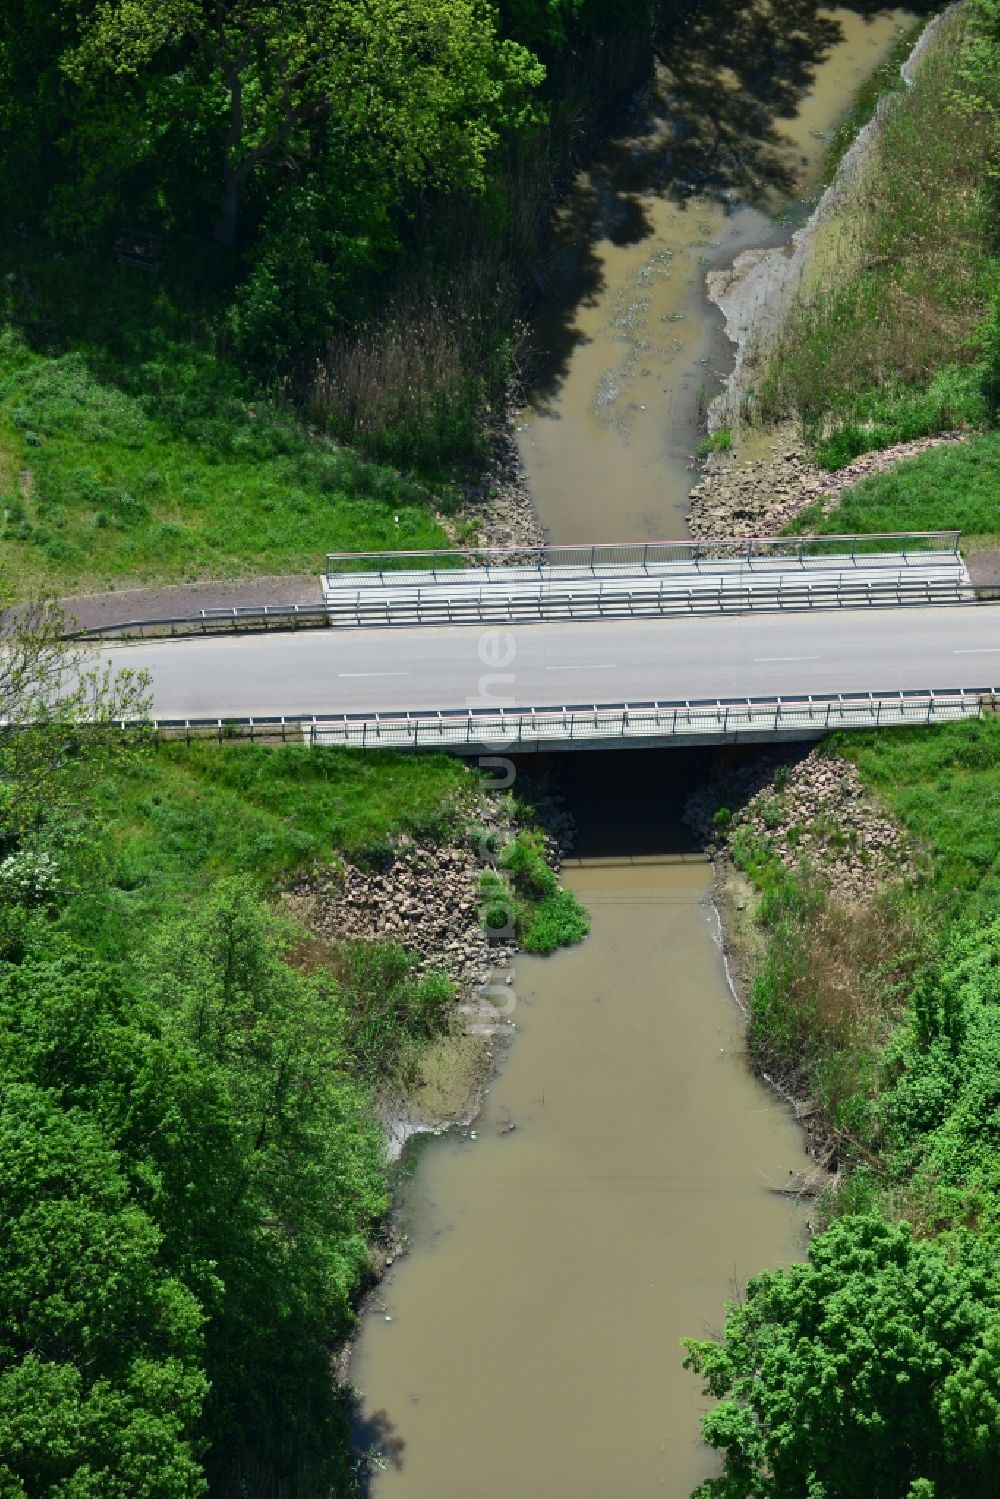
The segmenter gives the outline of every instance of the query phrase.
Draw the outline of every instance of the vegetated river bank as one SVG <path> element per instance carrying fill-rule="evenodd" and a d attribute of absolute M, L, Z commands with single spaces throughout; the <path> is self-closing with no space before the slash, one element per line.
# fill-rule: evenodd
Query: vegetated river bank
<path fill-rule="evenodd" d="M 399 1205 L 410 1251 L 396 1262 L 364 1318 L 351 1372 L 364 1397 L 361 1438 L 371 1450 L 377 1499 L 528 1495 L 687 1494 L 713 1464 L 699 1440 L 697 1384 L 681 1368 L 680 1338 L 718 1328 L 724 1300 L 749 1273 L 800 1255 L 805 1216 L 774 1191 L 810 1164 L 790 1110 L 751 1074 L 711 902 L 712 869 L 679 821 L 686 795 L 709 768 L 706 755 L 569 756 L 559 770 L 581 829 L 580 860 L 566 880 L 592 910 L 591 937 L 555 961 L 518 958 L 510 995 L 509 1050 L 476 1126 L 419 1152 Z M 582 178 L 565 206 L 544 335 L 549 361 L 521 424 L 520 451 L 540 519 L 554 542 L 679 533 L 688 499 L 697 424 L 725 356 L 721 322 L 704 295 L 704 271 L 746 247 L 788 239 L 801 200 L 818 184 L 828 139 L 852 95 L 914 19 L 898 9 L 864 17 L 846 9 L 815 17 L 816 29 L 774 57 L 774 31 L 712 38 L 677 58 L 643 113 Z M 759 69 L 754 89 L 745 55 L 752 42 Z"/>

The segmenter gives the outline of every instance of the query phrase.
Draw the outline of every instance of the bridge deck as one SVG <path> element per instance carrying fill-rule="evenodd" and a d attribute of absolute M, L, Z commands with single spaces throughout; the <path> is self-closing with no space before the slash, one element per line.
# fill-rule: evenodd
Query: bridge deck
<path fill-rule="evenodd" d="M 484 627 L 415 628 L 388 635 L 382 630 L 320 631 L 303 634 L 138 642 L 104 649 L 113 665 L 148 669 L 152 679 L 153 714 L 159 718 L 423 713 L 470 708 L 550 708 L 563 705 L 701 701 L 710 698 L 748 698 L 957 689 L 989 681 L 1000 660 L 1000 607 L 963 605 L 868 612 L 850 610 L 790 617 L 770 614 L 667 619 L 658 618 Z"/>
<path fill-rule="evenodd" d="M 632 580 L 665 579 L 682 584 L 714 579 L 732 581 L 788 575 L 832 578 L 928 570 L 968 579 L 962 557 L 952 549 L 939 548 L 904 551 L 817 553 L 734 556 L 724 553 L 714 555 L 709 544 L 700 558 L 654 560 L 646 563 L 538 564 L 485 567 L 424 569 L 395 567 L 388 571 L 328 571 L 323 578 L 324 590 L 330 594 L 361 589 L 385 591 L 413 588 L 436 588 L 451 591 L 467 588 L 512 588 L 522 585 L 540 584 L 544 587 L 560 587 L 572 582 L 596 579 Z"/>

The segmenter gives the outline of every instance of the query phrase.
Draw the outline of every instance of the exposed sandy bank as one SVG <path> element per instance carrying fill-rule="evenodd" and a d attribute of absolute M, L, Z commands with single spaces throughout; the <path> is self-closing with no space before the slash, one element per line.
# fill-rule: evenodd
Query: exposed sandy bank
<path fill-rule="evenodd" d="M 709 411 L 709 430 L 736 422 L 752 389 L 754 367 L 763 347 L 777 335 L 799 288 L 807 280 L 811 261 L 821 230 L 838 215 L 851 213 L 850 197 L 896 96 L 888 94 L 880 100 L 871 120 L 862 128 L 841 161 L 836 174 L 806 224 L 783 247 L 747 251 L 737 256 L 731 267 L 708 272 L 706 284 L 709 297 L 724 313 L 726 334 L 737 347 L 735 366 Z M 954 6 L 950 6 L 927 25 L 900 71 L 907 87 L 913 82 L 920 60 Z"/>

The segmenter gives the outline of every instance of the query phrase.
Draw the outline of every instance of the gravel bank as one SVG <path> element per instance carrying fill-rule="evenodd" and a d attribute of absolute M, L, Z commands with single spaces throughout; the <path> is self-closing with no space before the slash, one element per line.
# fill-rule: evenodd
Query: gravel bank
<path fill-rule="evenodd" d="M 496 1065 L 495 1043 L 508 1023 L 497 1000 L 512 983 L 517 944 L 507 933 L 490 937 L 483 921 L 480 882 L 486 870 L 503 870 L 501 848 L 518 831 L 509 799 L 485 797 L 469 802 L 466 836 L 445 846 L 408 838 L 397 841 L 379 869 L 367 870 L 346 862 L 318 869 L 294 882 L 283 898 L 290 912 L 319 938 L 334 944 L 354 939 L 395 942 L 418 956 L 418 971 L 444 972 L 456 988 L 451 1031 L 431 1044 L 421 1063 L 421 1079 L 402 1097 L 386 1097 L 379 1103 L 391 1158 L 397 1157 L 410 1137 L 470 1124 L 480 1111 L 483 1091 Z M 545 797 L 534 804 L 544 830 L 547 860 L 557 872 L 573 838 L 573 822 L 558 798 Z"/>
<path fill-rule="evenodd" d="M 493 548 L 535 548 L 544 545 L 544 533 L 536 512 L 516 442 L 511 418 L 502 436 L 497 440 L 492 460 L 479 482 L 468 488 L 466 501 L 453 518 L 437 517 L 444 528 L 454 539 L 458 534 L 457 521 L 466 526 L 471 523 L 476 529 L 476 545 Z"/>
<path fill-rule="evenodd" d="M 862 904 L 872 900 L 879 889 L 895 881 L 911 881 L 916 873 L 915 855 L 899 825 L 866 790 L 856 767 L 850 762 L 814 749 L 794 764 L 786 758 L 771 757 L 700 787 L 689 800 L 684 819 L 717 856 L 730 859 L 733 839 L 742 828 L 767 842 L 782 864 L 791 871 L 809 870 L 826 884 L 831 898 L 841 903 Z M 721 807 L 733 814 L 727 826 L 720 832 L 714 818 Z"/>
<path fill-rule="evenodd" d="M 772 458 L 742 462 L 728 454 L 712 455 L 698 484 L 692 490 L 688 524 L 694 538 L 777 535 L 806 509 L 820 502 L 824 513 L 833 511 L 843 491 L 872 475 L 888 471 L 903 462 L 935 447 L 967 441 L 967 434 L 957 431 L 911 441 L 864 455 L 834 473 L 818 468 L 809 458 L 793 424 L 775 430 L 770 446 Z"/>

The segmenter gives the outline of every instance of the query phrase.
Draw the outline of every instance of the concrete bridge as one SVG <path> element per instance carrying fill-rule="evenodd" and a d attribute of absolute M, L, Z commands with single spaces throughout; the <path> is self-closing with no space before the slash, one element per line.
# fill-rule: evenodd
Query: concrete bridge
<path fill-rule="evenodd" d="M 957 547 L 911 537 L 895 552 L 875 549 L 866 537 L 838 554 L 794 540 L 799 556 L 753 553 L 735 559 L 731 549 L 748 543 L 699 543 L 700 558 L 675 557 L 600 559 L 573 578 L 535 560 L 511 569 L 400 569 L 398 556 L 384 573 L 327 574 L 327 590 L 361 594 L 381 617 L 322 618 L 343 628 L 203 636 L 207 626 L 226 625 L 227 616 L 186 620 L 200 638 L 133 639 L 106 648 L 113 665 L 146 669 L 151 675 L 154 717 L 178 732 L 230 733 L 378 747 L 436 747 L 474 755 L 510 746 L 524 749 L 817 737 L 833 727 L 938 722 L 994 710 L 993 680 L 1000 676 L 1000 609 L 976 601 Z M 576 584 L 604 586 L 612 577 L 642 597 L 636 606 L 575 613 L 566 603 Z M 699 595 L 695 606 L 673 607 L 678 588 Z M 665 575 L 671 581 L 667 608 L 653 603 Z M 444 597 L 454 623 L 436 623 Z"/>

